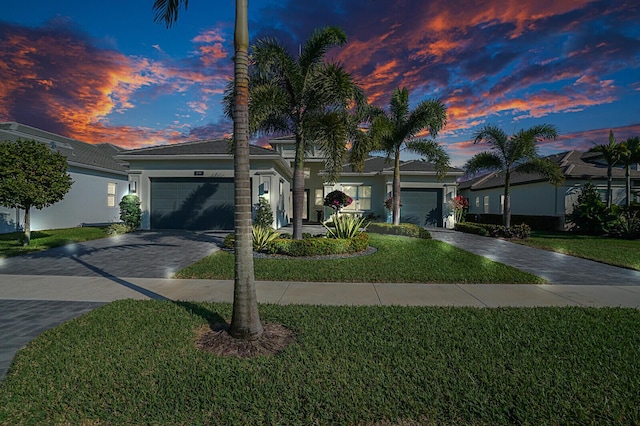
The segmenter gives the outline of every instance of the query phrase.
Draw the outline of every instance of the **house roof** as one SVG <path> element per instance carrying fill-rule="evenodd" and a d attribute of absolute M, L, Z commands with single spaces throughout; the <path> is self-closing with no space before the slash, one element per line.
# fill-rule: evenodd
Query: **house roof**
<path fill-rule="evenodd" d="M 607 168 L 606 164 L 600 161 L 600 157 L 598 153 L 590 153 L 574 150 L 556 154 L 545 157 L 557 164 L 561 169 L 566 179 L 579 179 L 583 180 L 596 179 L 606 179 L 607 175 Z M 459 189 L 469 189 L 474 190 L 494 188 L 504 186 L 504 174 L 500 172 L 493 172 L 459 182 Z M 511 185 L 514 185 L 546 181 L 547 179 L 539 174 L 533 174 L 514 172 L 511 175 Z M 612 175 L 614 179 L 624 179 L 624 169 L 620 167 L 614 167 L 612 171 Z M 632 178 L 640 178 L 640 171 L 632 170 L 630 174 Z"/>
<path fill-rule="evenodd" d="M 126 167 L 115 159 L 114 156 L 123 150 L 119 147 L 108 143 L 94 144 L 83 142 L 14 122 L 2 122 L 0 125 L 0 141 L 7 141 L 14 142 L 20 139 L 27 140 L 34 140 L 48 145 L 51 149 L 59 152 L 66 157 L 69 165 L 97 170 L 113 172 L 120 174 L 126 174 Z"/>
<path fill-rule="evenodd" d="M 366 159 L 363 164 L 363 168 L 362 172 L 354 171 L 352 164 L 346 164 L 341 171 L 341 175 L 382 174 L 393 174 L 394 168 L 393 162 L 384 157 L 373 156 Z M 401 173 L 432 174 L 436 173 L 435 164 L 421 160 L 410 160 L 408 161 L 401 161 L 400 168 Z M 446 173 L 456 175 L 463 175 L 462 169 L 450 167 Z"/>
<path fill-rule="evenodd" d="M 119 155 L 119 158 L 152 157 L 159 158 L 171 156 L 171 157 L 182 156 L 232 156 L 230 149 L 230 140 L 226 139 L 217 139 L 215 140 L 200 140 L 188 142 L 166 145 L 162 145 L 125 151 Z M 279 154 L 273 150 L 253 145 L 249 146 L 251 156 L 279 156 Z"/>

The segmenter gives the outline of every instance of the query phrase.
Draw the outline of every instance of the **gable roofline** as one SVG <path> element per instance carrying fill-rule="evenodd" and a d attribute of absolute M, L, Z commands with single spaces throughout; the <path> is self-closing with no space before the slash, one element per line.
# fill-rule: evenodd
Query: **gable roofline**
<path fill-rule="evenodd" d="M 96 144 L 91 144 L 56 134 L 30 126 L 14 122 L 0 122 L 0 141 L 5 140 L 14 142 L 20 139 L 25 140 L 33 140 L 45 144 L 52 150 L 59 152 L 66 157 L 68 165 L 75 167 L 127 176 L 127 171 L 125 166 L 121 164 L 114 158 L 114 154 L 123 149 L 115 145 L 106 143 Z"/>

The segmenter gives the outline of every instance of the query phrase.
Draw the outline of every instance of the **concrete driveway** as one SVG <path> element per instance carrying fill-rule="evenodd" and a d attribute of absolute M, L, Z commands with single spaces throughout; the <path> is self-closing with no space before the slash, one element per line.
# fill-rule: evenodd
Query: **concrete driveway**
<path fill-rule="evenodd" d="M 158 278 L 169 278 L 177 271 L 218 250 L 226 232 L 158 231 L 141 231 L 133 233 L 64 246 L 28 255 L 0 259 L 0 274 L 21 275 L 36 275 L 93 277 L 98 276 L 107 277 Z"/>

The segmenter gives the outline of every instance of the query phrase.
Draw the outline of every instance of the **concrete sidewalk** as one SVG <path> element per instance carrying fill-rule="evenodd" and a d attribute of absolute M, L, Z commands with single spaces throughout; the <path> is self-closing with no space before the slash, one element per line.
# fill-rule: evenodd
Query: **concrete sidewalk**
<path fill-rule="evenodd" d="M 575 306 L 640 308 L 640 286 L 618 285 L 537 285 L 515 284 L 431 284 L 409 283 L 321 283 L 256 281 L 256 290 L 259 303 L 281 304 L 348 305 L 466 306 L 485 307 Z M 208 280 L 140 278 L 0 275 L 0 299 L 99 302 L 105 303 L 121 299 L 160 299 L 224 302 L 231 302 L 233 297 L 233 280 Z"/>

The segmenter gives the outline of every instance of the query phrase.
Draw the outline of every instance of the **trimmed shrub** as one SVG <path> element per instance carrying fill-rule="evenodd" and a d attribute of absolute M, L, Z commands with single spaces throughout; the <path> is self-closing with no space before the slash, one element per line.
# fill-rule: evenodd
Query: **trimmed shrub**
<path fill-rule="evenodd" d="M 259 197 L 259 201 L 256 205 L 256 212 L 254 222 L 255 225 L 265 228 L 273 228 L 273 223 L 274 219 L 272 210 L 268 200 L 262 197 Z"/>
<path fill-rule="evenodd" d="M 365 233 L 361 233 L 353 238 L 345 239 L 327 238 L 323 237 L 317 238 L 309 238 L 301 240 L 283 239 L 277 239 L 272 242 L 269 247 L 269 252 L 297 257 L 306 256 L 337 255 L 335 254 L 355 253 L 367 249 L 369 245 L 369 236 Z"/>
<path fill-rule="evenodd" d="M 140 205 L 140 201 L 137 195 L 133 194 L 129 194 L 124 196 L 119 204 L 120 210 L 120 218 L 129 229 L 131 231 L 135 230 L 140 226 L 142 214 Z"/>
<path fill-rule="evenodd" d="M 375 222 L 368 225 L 367 231 L 379 234 L 384 234 L 405 236 L 424 239 L 432 239 L 431 235 L 429 231 L 417 225 L 408 223 L 402 223 L 398 225 L 394 225 L 389 223 L 383 223 Z"/>
<path fill-rule="evenodd" d="M 223 240 L 223 246 L 224 248 L 233 250 L 235 247 L 235 234 L 233 233 L 229 233 Z"/>
<path fill-rule="evenodd" d="M 110 225 L 109 226 L 106 231 L 107 235 L 111 236 L 120 235 L 130 232 L 130 228 L 126 225 L 122 223 L 114 223 Z"/>
<path fill-rule="evenodd" d="M 454 229 L 457 231 L 484 236 L 489 236 L 499 238 L 506 238 L 527 239 L 531 234 L 531 228 L 526 224 L 514 225 L 509 228 L 507 228 L 501 225 L 483 224 L 465 222 L 463 223 L 456 223 Z"/>
<path fill-rule="evenodd" d="M 486 227 L 479 224 L 472 223 L 468 222 L 461 223 L 456 223 L 453 228 L 457 231 L 474 234 L 484 236 L 489 236 L 489 231 Z"/>

